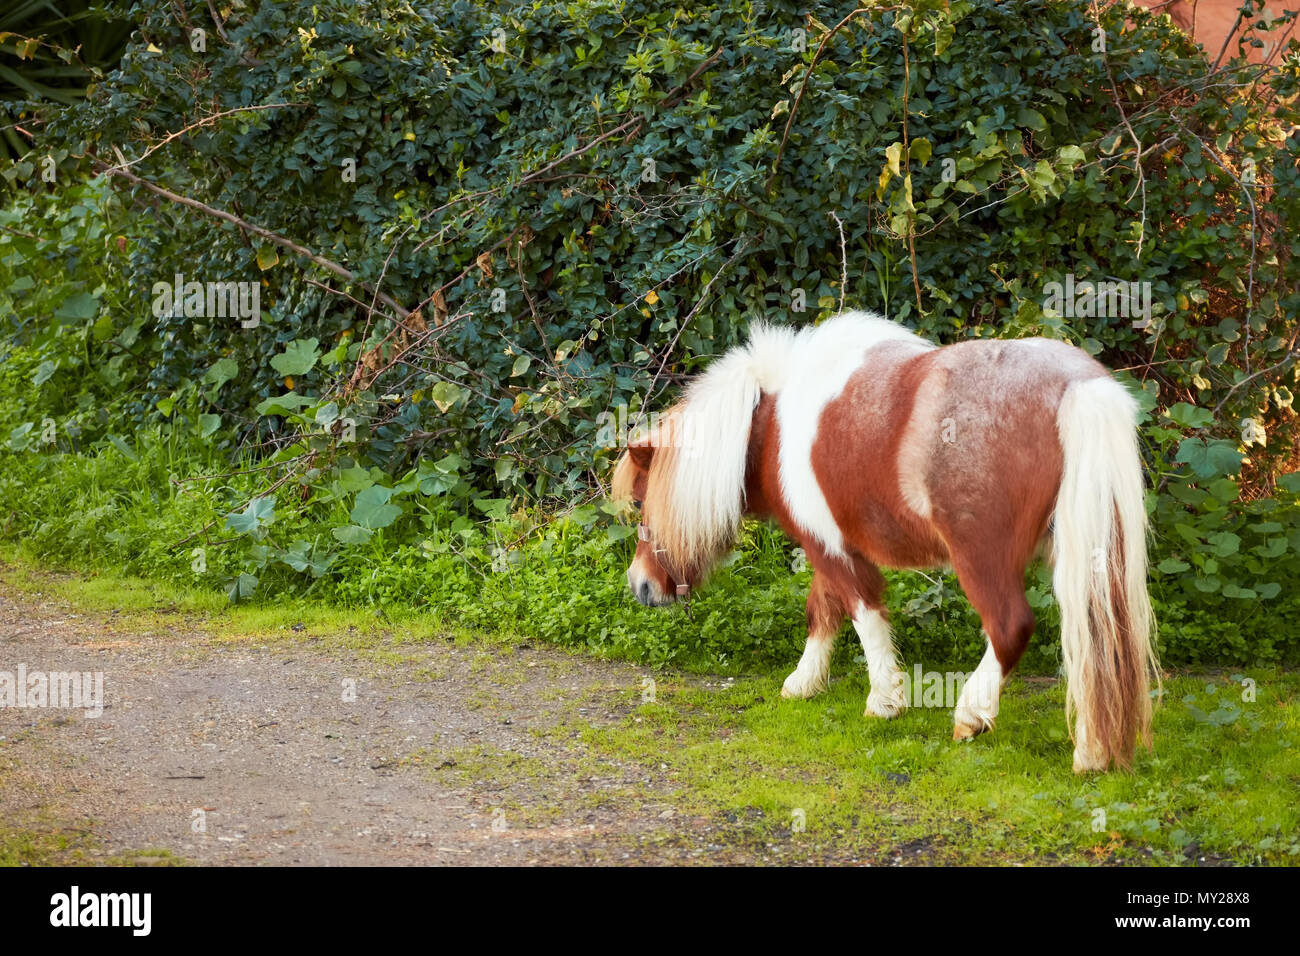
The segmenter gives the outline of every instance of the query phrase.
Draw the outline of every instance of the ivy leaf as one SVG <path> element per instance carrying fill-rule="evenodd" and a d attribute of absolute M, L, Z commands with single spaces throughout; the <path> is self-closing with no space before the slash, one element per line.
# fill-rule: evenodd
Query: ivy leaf
<path fill-rule="evenodd" d="M 299 340 L 295 340 L 287 345 L 284 352 L 271 358 L 270 364 L 282 377 L 299 376 L 307 373 L 314 367 L 320 356 L 319 341 L 316 337 Z"/>
<path fill-rule="evenodd" d="M 392 524 L 401 513 L 400 507 L 389 503 L 393 489 L 373 484 L 358 494 L 350 516 L 353 523 L 370 530 L 379 530 Z"/>
<path fill-rule="evenodd" d="M 203 414 L 199 416 L 199 436 L 202 438 L 208 438 L 220 428 L 221 424 L 221 419 L 220 415 L 214 414 Z"/>

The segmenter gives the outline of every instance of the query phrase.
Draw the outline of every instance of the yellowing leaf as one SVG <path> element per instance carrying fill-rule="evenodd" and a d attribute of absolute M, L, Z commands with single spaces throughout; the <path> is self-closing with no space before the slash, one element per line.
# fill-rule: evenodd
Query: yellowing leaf
<path fill-rule="evenodd" d="M 652 290 L 645 296 L 644 301 L 649 304 L 654 306 L 659 300 L 656 290 Z"/>
<path fill-rule="evenodd" d="M 901 142 L 896 142 L 889 145 L 886 149 L 886 155 L 889 171 L 896 176 L 901 175 L 900 167 L 900 163 L 902 152 L 902 146 Z"/>
<path fill-rule="evenodd" d="M 263 271 L 267 270 L 278 264 L 279 260 L 278 252 L 274 246 L 263 246 L 258 248 L 256 256 L 257 266 Z"/>

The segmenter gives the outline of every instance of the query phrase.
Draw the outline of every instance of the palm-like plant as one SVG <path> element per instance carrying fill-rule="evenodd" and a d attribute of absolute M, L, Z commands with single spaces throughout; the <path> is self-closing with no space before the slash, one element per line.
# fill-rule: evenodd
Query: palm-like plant
<path fill-rule="evenodd" d="M 17 121 L 20 110 L 71 104 L 84 96 L 87 86 L 106 69 L 114 67 L 120 59 L 133 26 L 96 0 L 17 0 L 0 9 L 0 106 L 9 116 L 0 130 L 0 150 L 15 158 L 29 151 L 32 141 L 21 133 L 22 123 Z"/>

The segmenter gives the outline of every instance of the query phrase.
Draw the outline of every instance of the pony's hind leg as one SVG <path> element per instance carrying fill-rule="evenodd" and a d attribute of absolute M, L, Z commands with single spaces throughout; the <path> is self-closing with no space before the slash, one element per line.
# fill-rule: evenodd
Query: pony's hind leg
<path fill-rule="evenodd" d="M 796 668 L 786 679 L 780 695 L 786 698 L 810 698 L 824 689 L 827 682 L 830 660 L 839 628 L 845 616 L 845 610 L 841 601 L 832 591 L 824 574 L 814 571 L 807 603 L 808 636 L 803 654 Z"/>
<path fill-rule="evenodd" d="M 1034 630 L 1035 619 L 1023 592 L 1024 567 L 993 574 L 989 564 L 979 565 L 954 559 L 954 567 L 964 591 L 981 618 L 988 644 L 979 665 L 964 685 L 954 713 L 954 740 L 968 739 L 991 729 L 998 714 L 1002 686 L 1022 655 Z"/>
<path fill-rule="evenodd" d="M 862 645 L 868 669 L 870 688 L 864 715 L 893 718 L 906 709 L 907 704 L 904 689 L 904 675 L 898 665 L 890 628 L 883 606 L 869 607 L 864 603 L 858 603 L 852 622 Z"/>

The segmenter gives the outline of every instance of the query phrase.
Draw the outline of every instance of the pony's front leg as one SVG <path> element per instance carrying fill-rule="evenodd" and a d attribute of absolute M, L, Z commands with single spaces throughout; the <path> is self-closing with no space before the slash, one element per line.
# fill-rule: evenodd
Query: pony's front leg
<path fill-rule="evenodd" d="M 852 622 L 862 645 L 868 669 L 870 688 L 864 715 L 892 718 L 903 712 L 907 705 L 904 687 L 904 674 L 898 665 L 890 628 L 883 607 L 870 608 L 864 603 L 858 603 Z"/>
<path fill-rule="evenodd" d="M 829 590 L 825 576 L 815 570 L 807 602 L 808 635 L 803 654 L 796 668 L 785 680 L 781 693 L 784 698 L 810 698 L 826 688 L 830 661 L 839 628 L 843 621 L 845 610 L 838 598 Z"/>

